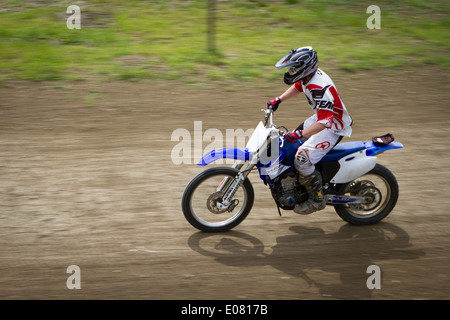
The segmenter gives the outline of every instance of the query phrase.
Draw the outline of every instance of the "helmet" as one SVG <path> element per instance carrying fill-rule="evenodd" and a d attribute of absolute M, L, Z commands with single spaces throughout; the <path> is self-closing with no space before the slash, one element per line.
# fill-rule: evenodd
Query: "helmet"
<path fill-rule="evenodd" d="M 297 49 L 293 49 L 286 55 L 274 65 L 279 69 L 289 67 L 289 71 L 284 74 L 284 82 L 289 85 L 294 83 L 307 77 L 310 75 L 315 73 L 318 67 L 318 61 L 317 52 L 310 47 L 302 47 Z"/>

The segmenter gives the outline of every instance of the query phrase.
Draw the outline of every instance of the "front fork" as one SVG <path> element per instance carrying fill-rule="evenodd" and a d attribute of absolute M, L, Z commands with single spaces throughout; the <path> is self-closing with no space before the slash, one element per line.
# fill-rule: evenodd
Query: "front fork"
<path fill-rule="evenodd" d="M 238 200 L 232 200 L 233 197 L 245 179 L 246 179 L 250 172 L 256 164 L 252 161 L 248 163 L 245 169 L 241 171 L 241 168 L 244 166 L 245 162 L 241 160 L 237 160 L 233 166 L 234 169 L 240 170 L 236 177 L 234 179 L 230 177 L 225 177 L 217 189 L 217 192 L 225 192 L 222 198 L 222 201 L 217 203 L 217 207 L 222 210 L 225 209 L 231 212 L 238 203 Z"/>
<path fill-rule="evenodd" d="M 232 200 L 234 195 L 241 185 L 245 180 L 253 169 L 259 160 L 262 152 L 265 152 L 270 141 L 270 138 L 268 138 L 255 155 L 256 156 L 251 157 L 246 166 L 242 171 L 242 169 L 247 161 L 240 160 L 236 161 L 232 167 L 240 171 L 234 179 L 230 177 L 225 177 L 217 189 L 217 192 L 223 192 L 225 189 L 225 192 L 222 198 L 222 202 L 217 202 L 217 207 L 220 209 L 225 209 L 231 212 L 237 204 L 236 200 Z"/>

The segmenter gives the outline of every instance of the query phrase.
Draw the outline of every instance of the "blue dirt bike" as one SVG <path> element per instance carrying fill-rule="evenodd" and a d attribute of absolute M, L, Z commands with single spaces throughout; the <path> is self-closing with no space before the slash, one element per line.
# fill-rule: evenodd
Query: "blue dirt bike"
<path fill-rule="evenodd" d="M 232 229 L 244 220 L 251 210 L 254 202 L 254 190 L 248 176 L 251 171 L 257 169 L 262 180 L 269 188 L 281 215 L 280 209 L 293 210 L 296 205 L 308 200 L 308 191 L 297 182 L 297 172 L 294 166 L 294 155 L 302 142 L 288 143 L 284 140 L 288 130 L 283 127 L 276 127 L 273 122 L 273 111 L 264 109 L 265 119 L 258 124 L 245 149 L 229 148 L 214 150 L 203 156 L 198 165 L 205 166 L 219 159 L 228 158 L 237 159 L 232 167 L 214 167 L 207 169 L 196 176 L 188 183 L 182 197 L 182 209 L 185 217 L 192 226 L 204 232 L 220 232 Z M 321 173 L 327 205 L 332 205 L 339 216 L 348 223 L 358 225 L 374 224 L 386 217 L 395 207 L 399 193 L 397 180 L 390 170 L 378 163 L 376 155 L 388 150 L 402 148 L 402 144 L 398 142 L 387 142 L 373 140 L 368 142 L 356 141 L 337 144 L 315 167 Z"/>

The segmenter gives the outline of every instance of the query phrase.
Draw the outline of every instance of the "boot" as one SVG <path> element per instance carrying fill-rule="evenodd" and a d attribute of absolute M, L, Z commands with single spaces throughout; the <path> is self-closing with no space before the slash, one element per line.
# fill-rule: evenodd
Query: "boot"
<path fill-rule="evenodd" d="M 310 175 L 305 177 L 299 176 L 298 182 L 306 188 L 309 197 L 308 200 L 302 203 L 295 206 L 294 211 L 299 214 L 309 214 L 322 209 L 326 208 L 326 202 L 325 198 L 322 193 L 322 178 L 320 173 L 316 170 Z"/>

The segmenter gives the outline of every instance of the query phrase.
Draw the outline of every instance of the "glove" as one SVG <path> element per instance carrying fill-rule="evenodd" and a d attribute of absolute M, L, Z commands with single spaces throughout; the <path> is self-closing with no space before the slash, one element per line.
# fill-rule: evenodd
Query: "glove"
<path fill-rule="evenodd" d="M 295 143 L 297 140 L 302 138 L 303 137 L 302 132 L 302 130 L 296 130 L 296 131 L 288 133 L 285 138 L 287 142 L 291 143 Z"/>
<path fill-rule="evenodd" d="M 268 101 L 267 105 L 267 109 L 268 108 L 274 112 L 276 111 L 278 107 L 281 102 L 281 99 L 278 97 L 272 100 Z"/>

